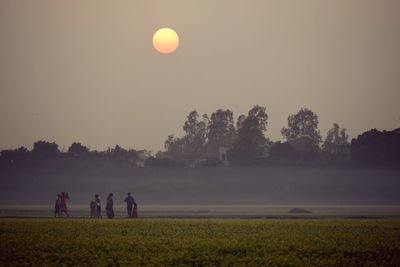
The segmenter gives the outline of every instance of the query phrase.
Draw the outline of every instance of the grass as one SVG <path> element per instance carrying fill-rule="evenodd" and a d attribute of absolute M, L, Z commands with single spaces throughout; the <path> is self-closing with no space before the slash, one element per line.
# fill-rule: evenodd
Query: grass
<path fill-rule="evenodd" d="M 1 219 L 0 224 L 0 266 L 187 266 L 400 266 L 400 220 L 309 220 L 305 219 L 291 220 L 243 220 L 205 219 L 146 219 L 130 220 L 126 219 L 108 220 L 68 219 Z"/>

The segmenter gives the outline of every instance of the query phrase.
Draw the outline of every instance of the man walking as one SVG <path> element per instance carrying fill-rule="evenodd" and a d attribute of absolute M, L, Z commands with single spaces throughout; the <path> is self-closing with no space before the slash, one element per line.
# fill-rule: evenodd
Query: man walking
<path fill-rule="evenodd" d="M 67 205 L 67 199 L 68 201 L 70 200 L 69 195 L 67 192 L 63 192 L 61 193 L 60 204 L 60 209 L 59 211 L 62 218 L 64 213 L 67 217 L 69 217 L 69 215 Z"/>
<path fill-rule="evenodd" d="M 110 193 L 107 198 L 106 211 L 107 217 L 111 219 L 112 218 L 114 218 L 113 201 L 113 193 Z"/>
<path fill-rule="evenodd" d="M 134 199 L 129 192 L 128 194 L 127 192 L 127 197 L 125 199 L 126 204 L 127 202 L 127 207 L 128 217 L 131 218 L 133 217 L 133 206 L 137 207 L 137 204 Z"/>

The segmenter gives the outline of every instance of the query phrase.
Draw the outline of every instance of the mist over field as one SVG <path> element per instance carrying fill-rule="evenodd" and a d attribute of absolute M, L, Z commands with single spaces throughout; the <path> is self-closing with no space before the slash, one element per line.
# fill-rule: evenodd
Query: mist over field
<path fill-rule="evenodd" d="M 37 205 L 51 205 L 55 201 L 57 193 L 64 191 L 69 192 L 72 205 L 81 204 L 87 205 L 97 192 L 103 200 L 110 192 L 114 192 L 115 204 L 122 204 L 127 192 L 132 192 L 139 204 L 232 204 L 299 205 L 387 205 L 400 204 L 400 170 L 349 168 L 337 169 L 333 168 L 299 167 L 272 167 L 268 168 L 252 167 L 226 168 L 187 171 L 175 171 L 167 170 L 163 171 L 138 169 L 134 174 L 122 171 L 98 170 L 71 173 L 67 172 L 33 173 L 2 173 L 0 188 L 0 204 Z"/>

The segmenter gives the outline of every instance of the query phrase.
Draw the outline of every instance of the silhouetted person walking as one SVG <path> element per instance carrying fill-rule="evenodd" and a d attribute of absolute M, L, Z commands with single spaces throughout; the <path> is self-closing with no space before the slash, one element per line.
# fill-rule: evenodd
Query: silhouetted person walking
<path fill-rule="evenodd" d="M 61 194 L 59 193 L 56 200 L 55 205 L 54 217 L 60 217 L 61 199 Z"/>
<path fill-rule="evenodd" d="M 128 196 L 125 199 L 126 204 L 127 202 L 127 209 L 128 217 L 130 218 L 134 217 L 135 214 L 137 218 L 137 204 L 134 199 L 131 195 L 130 193 L 127 193 Z M 135 212 L 136 209 L 136 214 Z"/>
<path fill-rule="evenodd" d="M 107 198 L 106 209 L 106 213 L 108 218 L 114 218 L 113 203 L 113 193 L 110 193 Z"/>
<path fill-rule="evenodd" d="M 95 218 L 96 216 L 96 203 L 95 199 L 92 199 L 90 202 L 90 218 Z"/>
<path fill-rule="evenodd" d="M 68 193 L 64 192 L 61 193 L 60 204 L 60 213 L 61 217 L 62 217 L 64 213 L 68 218 L 69 216 L 67 205 L 67 199 L 68 201 L 70 200 L 69 195 Z"/>
<path fill-rule="evenodd" d="M 101 204 L 100 199 L 98 194 L 95 195 L 96 211 L 96 216 L 97 218 L 101 218 Z"/>

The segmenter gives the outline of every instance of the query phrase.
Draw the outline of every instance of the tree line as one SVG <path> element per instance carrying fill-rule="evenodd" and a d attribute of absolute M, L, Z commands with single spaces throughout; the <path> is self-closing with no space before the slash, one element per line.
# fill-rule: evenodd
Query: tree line
<path fill-rule="evenodd" d="M 220 153 L 221 148 L 225 148 L 227 160 L 230 166 L 255 165 L 301 165 L 305 164 L 318 165 L 344 165 L 398 167 L 400 163 L 400 128 L 390 131 L 379 131 L 375 129 L 365 132 L 350 141 L 346 129 L 335 123 L 323 139 L 318 128 L 319 121 L 318 116 L 310 109 L 302 108 L 295 114 L 288 116 L 287 125 L 280 130 L 284 141 L 272 141 L 266 135 L 268 124 L 268 115 L 265 107 L 256 105 L 250 109 L 246 115 L 241 114 L 235 122 L 232 110 L 226 109 L 218 109 L 210 115 L 205 114 L 200 116 L 195 109 L 189 113 L 183 126 L 184 133 L 183 137 L 168 136 L 164 144 L 164 151 L 160 151 L 153 155 L 150 151 L 144 150 L 126 149 L 117 145 L 104 151 L 91 150 L 86 146 L 76 142 L 72 144 L 67 151 L 60 151 L 59 147 L 55 142 L 39 141 L 34 143 L 32 150 L 22 147 L 15 149 L 1 151 L 0 158 L 0 167 L 4 169 L 23 168 L 28 166 L 36 168 L 47 168 L 68 167 L 77 169 L 82 168 L 95 168 L 107 166 L 114 168 L 120 168 L 181 169 L 215 167 L 223 166 Z"/>

